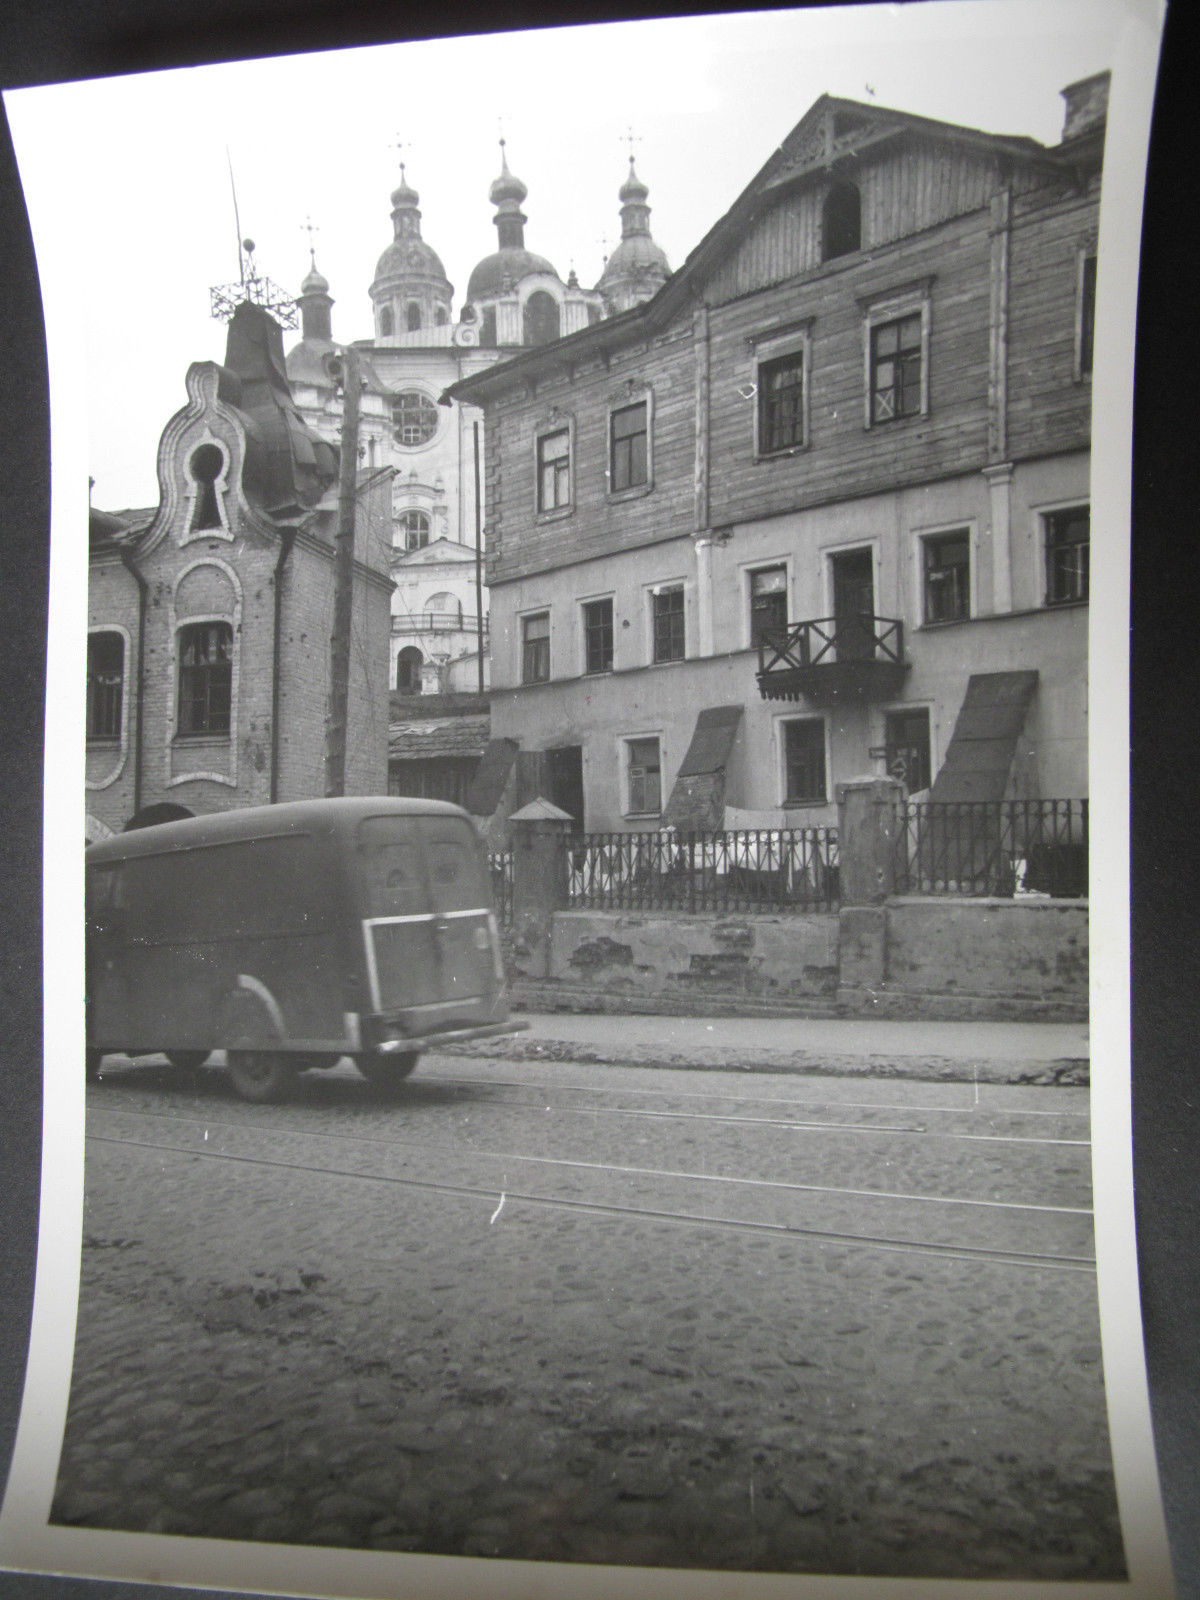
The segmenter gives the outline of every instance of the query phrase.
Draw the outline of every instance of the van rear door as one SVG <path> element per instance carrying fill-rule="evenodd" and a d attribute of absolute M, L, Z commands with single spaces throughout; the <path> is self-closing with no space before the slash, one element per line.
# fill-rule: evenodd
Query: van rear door
<path fill-rule="evenodd" d="M 483 855 L 473 830 L 467 820 L 451 815 L 369 817 L 359 824 L 358 851 L 364 898 L 364 935 L 373 1010 L 378 1013 L 416 1012 L 423 1027 L 442 1027 L 469 1020 L 488 1008 L 498 988 L 491 928 L 490 890 Z"/>

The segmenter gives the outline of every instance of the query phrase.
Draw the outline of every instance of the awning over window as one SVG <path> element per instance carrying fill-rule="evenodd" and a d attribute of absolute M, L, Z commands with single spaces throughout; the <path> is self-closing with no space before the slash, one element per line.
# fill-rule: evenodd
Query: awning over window
<path fill-rule="evenodd" d="M 1036 670 L 971 675 L 944 761 L 929 794 L 931 802 L 1000 801 L 1005 797 L 1019 739 L 1039 682 Z"/>
<path fill-rule="evenodd" d="M 489 742 L 483 752 L 479 767 L 466 797 L 465 808 L 475 817 L 489 817 L 496 811 L 515 763 L 519 747 L 517 741 L 507 738 L 496 738 Z"/>
<path fill-rule="evenodd" d="M 719 831 L 724 825 L 726 768 L 743 712 L 742 704 L 701 709 L 693 734 L 662 815 L 662 823 L 687 831 Z"/>

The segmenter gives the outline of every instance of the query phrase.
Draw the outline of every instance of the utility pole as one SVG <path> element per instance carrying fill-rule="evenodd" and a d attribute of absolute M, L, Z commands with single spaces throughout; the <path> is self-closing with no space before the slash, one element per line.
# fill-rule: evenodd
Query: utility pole
<path fill-rule="evenodd" d="M 482 516 L 480 484 L 479 425 L 477 419 L 473 424 L 475 523 L 475 582 L 478 668 L 478 692 L 482 696 L 484 692 L 484 625 L 482 609 Z"/>
<path fill-rule="evenodd" d="M 348 711 L 360 391 L 361 383 L 357 352 L 348 347 L 338 355 L 327 357 L 326 368 L 332 378 L 341 381 L 343 393 L 335 566 L 334 614 L 330 656 L 330 692 L 325 745 L 325 797 L 344 795 Z"/>

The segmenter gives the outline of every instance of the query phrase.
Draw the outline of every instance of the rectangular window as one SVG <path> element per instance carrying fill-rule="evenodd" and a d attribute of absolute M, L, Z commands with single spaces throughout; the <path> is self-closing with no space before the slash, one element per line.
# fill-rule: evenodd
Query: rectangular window
<path fill-rule="evenodd" d="M 920 312 L 877 324 L 870 329 L 870 350 L 871 422 L 877 424 L 921 413 L 922 406 L 922 317 Z"/>
<path fill-rule="evenodd" d="M 658 737 L 626 740 L 627 768 L 628 815 L 640 815 L 657 814 L 661 808 L 661 761 Z"/>
<path fill-rule="evenodd" d="M 970 616 L 970 572 L 969 531 L 964 529 L 923 539 L 924 622 L 933 623 L 963 620 Z"/>
<path fill-rule="evenodd" d="M 1047 604 L 1053 605 L 1088 600 L 1089 589 L 1090 507 L 1083 506 L 1050 513 L 1045 516 L 1047 577 Z"/>
<path fill-rule="evenodd" d="M 786 631 L 788 625 L 787 576 L 786 565 L 777 565 L 750 573 L 750 605 L 751 645 L 756 648 L 765 632 L 780 633 Z"/>
<path fill-rule="evenodd" d="M 759 453 L 768 454 L 804 445 L 804 353 L 793 353 L 761 364 L 758 371 L 759 435 Z"/>
<path fill-rule="evenodd" d="M 548 611 L 524 617 L 522 624 L 522 671 L 521 680 L 524 684 L 550 681 L 550 619 Z"/>
<path fill-rule="evenodd" d="M 537 510 L 543 512 L 560 509 L 570 504 L 570 429 L 565 428 L 540 436 L 537 441 Z"/>
<path fill-rule="evenodd" d="M 232 626 L 224 622 L 206 622 L 184 626 L 179 632 L 179 705 L 178 728 L 180 735 L 226 735 L 230 733 L 232 662 Z"/>
<path fill-rule="evenodd" d="M 889 775 L 904 783 L 910 794 L 929 789 L 932 780 L 931 769 L 929 714 L 927 707 L 905 711 L 887 712 L 885 720 L 885 741 L 887 770 Z"/>
<path fill-rule="evenodd" d="M 90 739 L 118 739 L 121 731 L 124 666 L 124 640 L 121 634 L 114 632 L 89 634 L 87 645 L 86 737 Z"/>
<path fill-rule="evenodd" d="M 613 669 L 613 605 L 611 597 L 586 603 L 583 607 L 585 656 L 585 673 L 607 673 Z"/>
<path fill-rule="evenodd" d="M 827 800 L 824 720 L 819 717 L 787 721 L 784 725 L 784 804 L 823 803 Z"/>
<path fill-rule="evenodd" d="M 610 422 L 610 488 L 614 492 L 648 484 L 648 411 L 647 402 L 643 401 L 612 412 Z"/>
<path fill-rule="evenodd" d="M 683 660 L 685 655 L 685 630 L 684 589 L 680 586 L 658 590 L 652 594 L 653 658 L 655 663 Z"/>
<path fill-rule="evenodd" d="M 1078 372 L 1080 377 L 1092 375 L 1093 369 L 1097 257 L 1093 254 L 1083 256 L 1080 266 L 1078 354 Z"/>

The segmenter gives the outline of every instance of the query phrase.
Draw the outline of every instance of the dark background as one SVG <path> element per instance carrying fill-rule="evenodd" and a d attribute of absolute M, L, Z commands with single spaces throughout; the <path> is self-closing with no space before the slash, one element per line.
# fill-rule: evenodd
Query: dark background
<path fill-rule="evenodd" d="M 1167 22 L 1149 162 L 1137 338 L 1132 539 L 1133 1091 L 1135 1186 L 1145 1334 L 1157 1443 L 1180 1600 L 1200 1598 L 1200 1162 L 1200 1065 L 1196 1044 L 1200 895 L 1197 888 L 1200 707 L 1196 642 L 1200 626 L 1200 445 L 1196 438 L 1200 394 L 1193 230 L 1199 209 L 1195 10 L 1177 0 Z M 34 1274 L 41 1128 L 41 777 L 48 541 L 49 432 L 45 356 L 35 265 L 6 125 L 0 115 L 0 814 L 0 1015 L 5 1021 L 0 1086 L 0 1474 L 6 1469 L 18 1416 Z M 0 88 L 415 37 L 751 7 L 729 3 L 644 6 L 618 0 L 453 1 L 417 14 L 393 3 L 316 0 L 41 0 L 36 8 L 8 0 L 0 22 Z M 119 1600 L 200 1592 L 0 1572 L 2 1600 Z M 81 229 L 79 265 L 85 279 L 89 242 Z M 1094 699 L 1090 716 L 1101 723 L 1106 707 Z M 453 127 L 452 91 L 446 101 L 446 129 Z"/>

